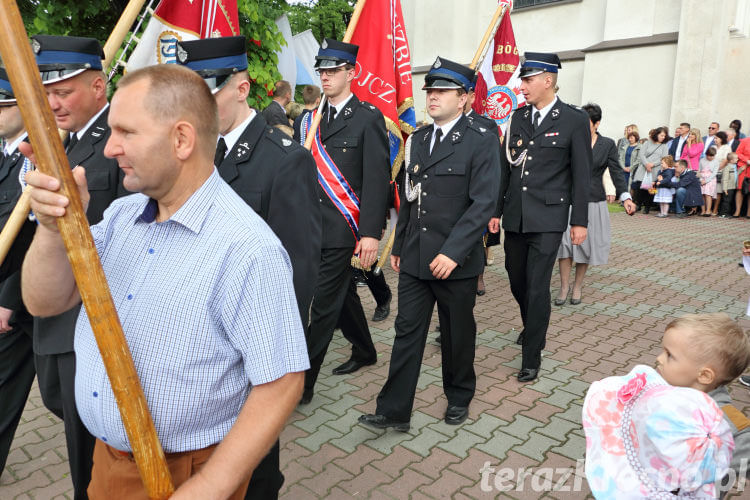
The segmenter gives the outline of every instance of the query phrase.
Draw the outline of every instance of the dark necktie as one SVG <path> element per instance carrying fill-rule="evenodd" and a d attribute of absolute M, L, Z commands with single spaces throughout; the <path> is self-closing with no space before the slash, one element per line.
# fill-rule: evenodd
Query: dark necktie
<path fill-rule="evenodd" d="M 533 121 L 533 129 L 535 130 L 539 127 L 540 117 L 540 112 L 535 110 L 534 112 Z"/>
<path fill-rule="evenodd" d="M 441 128 L 437 128 L 435 132 L 435 138 L 433 146 L 431 151 L 430 154 L 431 155 L 433 151 L 437 148 L 441 140 L 443 133 Z"/>
<path fill-rule="evenodd" d="M 217 143 L 216 151 L 214 159 L 214 164 L 217 168 L 221 164 L 224 158 L 227 151 L 227 146 L 224 138 L 222 136 Z"/>
<path fill-rule="evenodd" d="M 78 137 L 77 133 L 72 133 L 69 140 L 68 144 L 66 148 L 66 154 L 70 153 L 78 143 Z"/>
<path fill-rule="evenodd" d="M 335 107 L 331 106 L 329 106 L 328 123 L 329 124 L 331 124 L 334 120 L 337 113 L 337 109 Z"/>

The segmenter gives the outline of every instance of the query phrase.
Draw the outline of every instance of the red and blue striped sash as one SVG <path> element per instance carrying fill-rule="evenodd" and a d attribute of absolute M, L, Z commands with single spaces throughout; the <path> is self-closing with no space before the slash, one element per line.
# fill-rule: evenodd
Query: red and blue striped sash
<path fill-rule="evenodd" d="M 316 163 L 319 183 L 331 201 L 344 218 L 352 231 L 355 238 L 359 240 L 358 226 L 360 215 L 360 201 L 351 187 L 323 146 L 320 137 L 320 126 L 316 131 L 315 139 L 312 144 L 311 151 Z M 317 110 L 304 115 L 302 126 L 301 142 L 304 143 Z"/>

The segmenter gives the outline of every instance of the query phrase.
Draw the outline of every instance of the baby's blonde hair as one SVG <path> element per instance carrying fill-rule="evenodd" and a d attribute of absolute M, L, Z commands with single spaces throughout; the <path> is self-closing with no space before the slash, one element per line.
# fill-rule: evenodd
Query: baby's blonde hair
<path fill-rule="evenodd" d="M 750 341 L 747 335 L 740 326 L 727 315 L 722 313 L 707 313 L 705 314 L 691 314 L 683 316 L 672 321 L 667 325 L 667 330 L 677 328 L 688 331 L 690 336 L 689 349 L 695 354 L 695 358 L 703 360 L 708 365 L 715 370 L 717 377 L 717 386 L 723 385 L 739 377 L 750 365 Z"/>

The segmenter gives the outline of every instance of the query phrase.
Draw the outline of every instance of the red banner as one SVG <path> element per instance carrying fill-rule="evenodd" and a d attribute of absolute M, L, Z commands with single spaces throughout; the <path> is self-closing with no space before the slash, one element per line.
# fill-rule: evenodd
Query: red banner
<path fill-rule="evenodd" d="M 413 103 L 411 62 L 409 46 L 405 31 L 400 0 L 367 0 L 351 42 L 359 46 L 356 68 L 357 76 L 352 85 L 352 92 L 361 100 L 367 101 L 378 108 L 384 115 L 389 133 L 392 166 L 400 164 L 403 157 L 403 138 L 412 132 L 416 125 Z"/>
<path fill-rule="evenodd" d="M 510 12 L 506 11 L 493 39 L 490 43 L 480 68 L 475 92 L 476 98 L 472 108 L 478 113 L 494 119 L 502 128 L 511 112 L 523 103 L 524 99 L 520 90 L 519 67 L 520 58 L 512 26 Z"/>
<path fill-rule="evenodd" d="M 233 36 L 240 35 L 239 26 L 237 0 L 162 0 L 156 8 L 136 48 L 128 61 L 128 70 L 155 64 L 176 63 L 176 41 L 185 41 L 212 37 Z"/>

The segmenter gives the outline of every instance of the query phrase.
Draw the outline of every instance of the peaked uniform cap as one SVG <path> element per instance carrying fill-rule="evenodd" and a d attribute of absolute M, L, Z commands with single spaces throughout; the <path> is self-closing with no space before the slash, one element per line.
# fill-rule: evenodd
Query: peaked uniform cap
<path fill-rule="evenodd" d="M 315 69 L 336 68 L 348 64 L 355 65 L 359 46 L 354 44 L 343 42 L 328 38 L 325 38 L 319 49 L 315 64 Z"/>
<path fill-rule="evenodd" d="M 48 84 L 71 78 L 87 70 L 102 70 L 102 60 L 105 54 L 99 41 L 93 38 L 68 36 L 34 35 L 31 42 L 43 83 Z"/>
<path fill-rule="evenodd" d="M 475 71 L 461 64 L 439 57 L 436 60 L 425 77 L 425 84 L 422 89 L 424 90 L 433 89 L 463 89 L 468 92 L 474 88 L 477 78 Z"/>
<path fill-rule="evenodd" d="M 6 71 L 4 68 L 0 68 L 0 104 L 15 104 L 16 100 Z"/>
<path fill-rule="evenodd" d="M 561 62 L 557 54 L 553 53 L 529 52 L 524 52 L 524 59 L 520 71 L 520 77 L 522 78 L 531 76 L 545 72 L 557 73 L 559 68 L 561 68 Z"/>
<path fill-rule="evenodd" d="M 177 62 L 197 72 L 206 82 L 214 93 L 218 92 L 233 74 L 247 70 L 248 66 L 246 47 L 246 38 L 242 36 L 211 38 L 189 41 L 183 41 L 177 42 Z"/>

